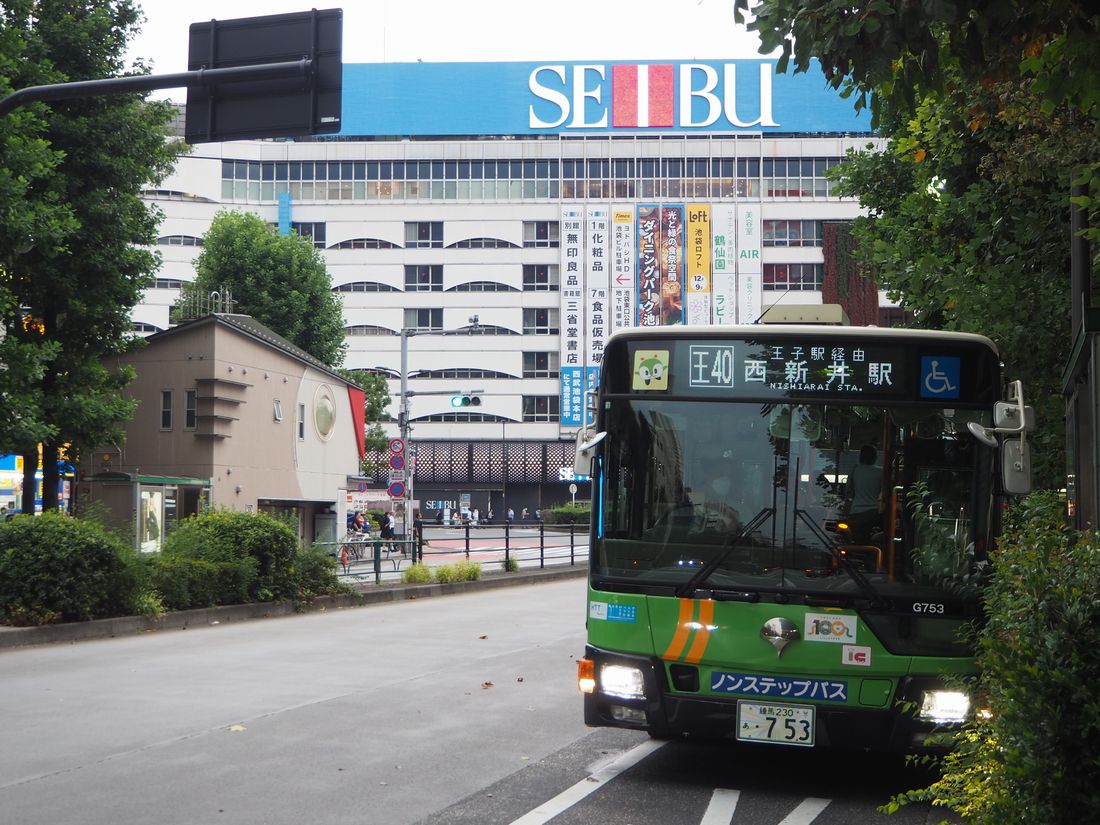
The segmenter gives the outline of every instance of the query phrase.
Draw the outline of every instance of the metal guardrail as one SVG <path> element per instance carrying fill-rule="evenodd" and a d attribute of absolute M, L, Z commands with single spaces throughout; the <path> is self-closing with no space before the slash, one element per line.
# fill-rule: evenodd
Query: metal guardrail
<path fill-rule="evenodd" d="M 337 577 L 346 581 L 383 583 L 398 580 L 411 564 L 418 562 L 432 568 L 463 560 L 479 563 L 484 571 L 495 564 L 505 571 L 513 566 L 543 569 L 549 565 L 586 563 L 588 556 L 588 524 L 547 525 L 543 523 L 521 524 L 462 525 L 453 527 L 424 525 L 410 538 L 382 539 L 373 534 L 364 538 L 352 537 L 336 542 L 316 542 L 314 546 L 326 550 L 342 564 Z"/>

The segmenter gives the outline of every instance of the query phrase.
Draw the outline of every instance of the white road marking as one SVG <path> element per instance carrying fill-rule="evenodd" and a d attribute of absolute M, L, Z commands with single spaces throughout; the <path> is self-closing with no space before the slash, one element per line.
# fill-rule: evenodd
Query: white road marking
<path fill-rule="evenodd" d="M 830 804 L 831 800 L 811 797 L 804 800 L 789 814 L 781 821 L 778 825 L 808 825 Z"/>
<path fill-rule="evenodd" d="M 650 740 L 641 743 L 571 787 L 511 823 L 511 825 L 542 825 L 567 810 L 658 749 L 665 743 L 660 741 Z"/>
<path fill-rule="evenodd" d="M 699 825 L 729 825 L 735 812 L 739 797 L 739 790 L 718 788 L 713 791 L 710 803 Z"/>

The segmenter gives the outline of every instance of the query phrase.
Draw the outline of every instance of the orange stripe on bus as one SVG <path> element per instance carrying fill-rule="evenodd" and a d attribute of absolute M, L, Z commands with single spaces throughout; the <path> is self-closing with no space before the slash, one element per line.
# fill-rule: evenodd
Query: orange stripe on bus
<path fill-rule="evenodd" d="M 691 626 L 694 610 L 694 599 L 680 599 L 679 612 L 676 631 L 670 644 L 662 656 L 666 659 L 678 659 L 686 646 L 691 633 Z"/>
<path fill-rule="evenodd" d="M 686 663 L 697 664 L 703 656 L 710 639 L 714 615 L 714 602 L 710 600 L 700 601 L 699 624 L 692 645 L 685 659 Z"/>

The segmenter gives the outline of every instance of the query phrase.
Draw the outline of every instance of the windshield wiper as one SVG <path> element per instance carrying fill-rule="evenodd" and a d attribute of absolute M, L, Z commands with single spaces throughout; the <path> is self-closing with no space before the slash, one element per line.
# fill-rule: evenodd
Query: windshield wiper
<path fill-rule="evenodd" d="M 811 519 L 806 511 L 801 509 L 795 509 L 796 518 L 801 518 L 822 544 L 826 546 L 834 557 L 868 597 L 874 606 L 882 603 L 882 599 L 872 584 L 846 555 L 840 551 L 839 545 L 818 525 Z"/>
<path fill-rule="evenodd" d="M 682 597 L 689 595 L 719 567 L 730 555 L 742 539 L 761 526 L 769 517 L 773 517 L 775 513 L 775 508 L 764 507 L 730 539 L 726 543 L 722 551 L 710 560 L 684 584 L 677 588 L 676 595 Z"/>

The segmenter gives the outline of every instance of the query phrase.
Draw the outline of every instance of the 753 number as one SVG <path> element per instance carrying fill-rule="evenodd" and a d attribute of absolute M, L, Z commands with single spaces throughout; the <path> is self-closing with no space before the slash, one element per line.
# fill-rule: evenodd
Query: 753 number
<path fill-rule="evenodd" d="M 810 722 L 805 719 L 780 719 L 772 717 L 767 720 L 768 727 L 767 732 L 767 738 L 774 741 L 781 739 L 792 742 L 805 742 L 810 740 L 811 732 Z M 776 726 L 781 723 L 782 727 L 777 731 Z"/>

